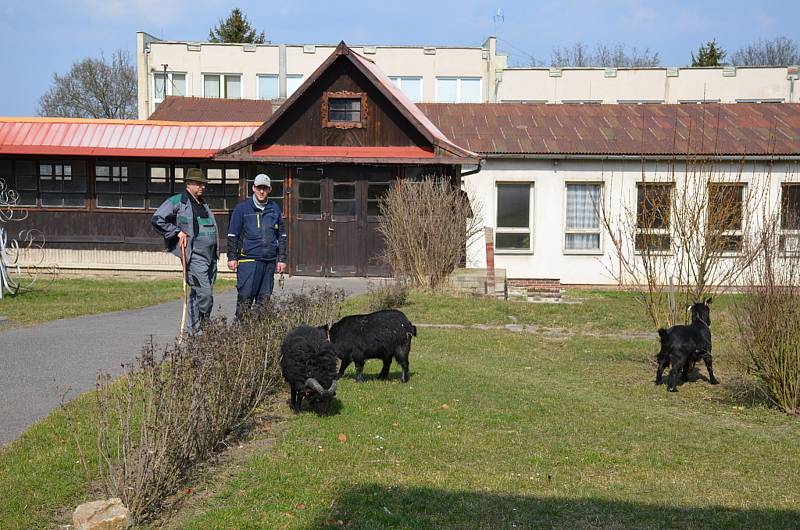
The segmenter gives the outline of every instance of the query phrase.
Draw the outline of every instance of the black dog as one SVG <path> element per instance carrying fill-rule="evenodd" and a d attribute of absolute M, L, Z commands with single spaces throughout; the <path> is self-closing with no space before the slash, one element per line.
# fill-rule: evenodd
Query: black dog
<path fill-rule="evenodd" d="M 693 319 L 690 325 L 677 325 L 667 329 L 662 328 L 658 330 L 660 338 L 661 348 L 657 358 L 658 364 L 656 375 L 656 385 L 661 384 L 663 372 L 666 367 L 671 365 L 668 384 L 668 391 L 677 392 L 678 375 L 681 374 L 684 381 L 686 380 L 690 369 L 701 359 L 704 361 L 709 374 L 709 382 L 714 385 L 719 383 L 713 372 L 711 351 L 712 347 L 710 327 L 711 322 L 709 305 L 713 302 L 711 297 L 704 302 L 698 302 L 689 307 Z"/>

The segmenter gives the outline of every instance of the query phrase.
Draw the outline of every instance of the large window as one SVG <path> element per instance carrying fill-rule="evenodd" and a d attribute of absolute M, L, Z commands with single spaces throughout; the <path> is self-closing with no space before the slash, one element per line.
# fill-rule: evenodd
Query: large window
<path fill-rule="evenodd" d="M 290 96 L 302 85 L 304 77 L 302 74 L 286 74 L 286 97 Z"/>
<path fill-rule="evenodd" d="M 279 79 L 278 75 L 265 74 L 261 75 L 258 75 L 258 99 L 275 99 L 279 97 Z"/>
<path fill-rule="evenodd" d="M 599 215 L 601 184 L 595 183 L 566 183 L 565 251 L 572 253 L 595 253 L 601 250 L 601 231 Z"/>
<path fill-rule="evenodd" d="M 237 74 L 203 74 L 204 97 L 212 98 L 241 99 L 241 75 Z"/>
<path fill-rule="evenodd" d="M 38 203 L 38 187 L 37 166 L 35 161 L 31 160 L 13 160 L 9 159 L 0 161 L 0 176 L 5 182 L 7 187 L 15 191 L 18 195 L 17 206 L 36 206 Z"/>
<path fill-rule="evenodd" d="M 437 77 L 436 82 L 437 89 L 436 94 L 436 101 L 447 103 L 479 103 L 482 101 L 481 88 L 481 77 Z"/>
<path fill-rule="evenodd" d="M 532 250 L 532 194 L 533 186 L 529 183 L 496 183 L 496 217 L 495 248 L 499 251 L 515 251 L 528 252 Z"/>
<path fill-rule="evenodd" d="M 780 243 L 782 250 L 788 253 L 800 253 L 800 184 L 796 183 L 786 183 L 781 185 L 780 239 Z"/>
<path fill-rule="evenodd" d="M 648 183 L 643 182 L 637 184 L 637 223 L 635 241 L 635 247 L 636 251 L 666 252 L 670 250 L 671 239 L 670 232 L 671 202 L 674 184 L 670 183 Z"/>
<path fill-rule="evenodd" d="M 40 204 L 44 206 L 65 207 L 83 207 L 85 203 L 86 187 L 85 166 L 83 162 L 75 163 L 64 161 L 42 161 L 38 162 L 39 178 Z"/>
<path fill-rule="evenodd" d="M 160 103 L 167 95 L 182 96 L 187 96 L 186 85 L 186 73 L 169 72 L 165 73 L 153 73 L 154 81 L 154 86 L 153 99 L 156 104 Z"/>
<path fill-rule="evenodd" d="M 208 180 L 204 195 L 204 199 L 210 208 L 216 210 L 233 209 L 238 201 L 239 177 L 239 164 L 200 164 L 199 166 L 206 176 Z M 176 165 L 174 169 L 175 193 L 182 192 L 185 188 L 184 184 L 186 171 L 193 165 Z"/>
<path fill-rule="evenodd" d="M 742 250 L 743 238 L 742 228 L 743 222 L 743 203 L 745 187 L 742 183 L 731 184 L 719 183 L 710 183 L 708 190 L 707 221 L 706 229 L 707 243 L 713 252 L 736 252 Z"/>
<path fill-rule="evenodd" d="M 412 102 L 417 103 L 422 101 L 422 77 L 410 77 L 392 76 L 390 79 Z"/>
<path fill-rule="evenodd" d="M 144 209 L 147 190 L 147 181 L 145 177 L 145 166 L 143 162 L 98 161 L 95 165 L 95 180 L 96 202 L 98 208 L 133 208 Z"/>

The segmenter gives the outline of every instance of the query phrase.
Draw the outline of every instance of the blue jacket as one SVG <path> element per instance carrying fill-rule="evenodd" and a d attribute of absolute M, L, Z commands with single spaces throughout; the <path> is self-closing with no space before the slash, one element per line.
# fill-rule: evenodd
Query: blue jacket
<path fill-rule="evenodd" d="M 286 232 L 279 205 L 275 202 L 268 200 L 263 210 L 256 207 L 252 197 L 236 205 L 230 218 L 228 232 L 228 243 L 227 256 L 229 261 L 235 261 L 249 260 L 286 262 Z"/>

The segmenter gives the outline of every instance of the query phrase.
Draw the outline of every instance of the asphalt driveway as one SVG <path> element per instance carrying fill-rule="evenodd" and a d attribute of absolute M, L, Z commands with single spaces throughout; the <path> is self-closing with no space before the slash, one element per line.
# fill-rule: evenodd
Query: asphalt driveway
<path fill-rule="evenodd" d="M 66 319 L 0 332 L 0 447 L 12 441 L 33 423 L 47 415 L 60 404 L 61 397 L 65 392 L 68 399 L 95 387 L 97 374 L 103 372 L 118 376 L 122 371 L 121 364 L 133 362 L 150 335 L 157 344 L 166 344 L 174 340 L 180 323 L 181 301 L 173 301 L 147 308 Z M 342 288 L 350 295 L 366 292 L 371 281 L 364 278 L 314 278 L 296 277 L 287 278 L 284 291 L 292 292 L 327 284 L 334 288 Z M 215 315 L 220 311 L 232 318 L 235 308 L 235 289 L 215 294 Z M 281 294 L 276 286 L 276 297 Z"/>

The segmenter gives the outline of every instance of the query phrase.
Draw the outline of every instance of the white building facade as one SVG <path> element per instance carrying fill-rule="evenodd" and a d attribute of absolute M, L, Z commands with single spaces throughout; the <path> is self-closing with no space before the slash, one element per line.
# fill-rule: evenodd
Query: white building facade
<path fill-rule="evenodd" d="M 490 37 L 479 47 L 390 46 L 380 45 L 352 46 L 353 50 L 373 61 L 414 102 L 474 103 L 489 102 L 562 103 L 598 104 L 603 103 L 798 102 L 798 67 L 632 68 L 528 68 L 508 67 L 506 55 L 498 53 L 496 37 Z M 291 95 L 302 83 L 335 49 L 335 45 L 233 44 L 160 40 L 144 32 L 137 32 L 138 107 L 139 119 L 146 119 L 166 95 L 201 97 L 281 100 Z"/>

